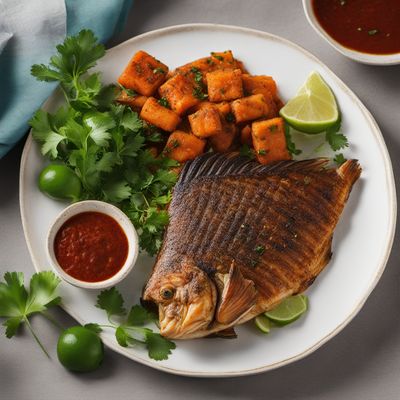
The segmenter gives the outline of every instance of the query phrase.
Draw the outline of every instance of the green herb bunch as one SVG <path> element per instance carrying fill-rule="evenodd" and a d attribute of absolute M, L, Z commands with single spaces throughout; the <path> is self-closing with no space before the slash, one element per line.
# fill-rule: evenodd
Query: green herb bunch
<path fill-rule="evenodd" d="M 41 153 L 52 160 L 63 163 L 72 169 L 81 181 L 83 189 L 81 196 L 78 200 L 96 199 L 112 203 L 119 207 L 128 215 L 139 232 L 141 248 L 152 254 L 156 253 L 161 244 L 163 231 L 168 221 L 166 207 L 171 197 L 171 190 L 177 179 L 177 175 L 170 170 L 179 164 L 165 156 L 155 157 L 146 146 L 163 140 L 162 135 L 139 118 L 138 114 L 126 106 L 115 103 L 115 98 L 121 89 L 115 85 L 103 85 L 99 73 L 87 73 L 105 53 L 104 46 L 98 42 L 91 30 L 82 30 L 79 34 L 66 38 L 63 44 L 57 46 L 57 54 L 51 57 L 49 65 L 32 65 L 31 73 L 39 80 L 49 82 L 58 82 L 67 103 L 52 114 L 41 109 L 36 112 L 30 122 L 34 139 L 41 144 Z"/>

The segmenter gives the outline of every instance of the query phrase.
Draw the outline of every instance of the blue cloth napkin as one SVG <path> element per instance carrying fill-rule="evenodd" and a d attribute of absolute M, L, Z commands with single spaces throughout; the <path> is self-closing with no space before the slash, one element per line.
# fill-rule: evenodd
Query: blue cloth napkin
<path fill-rule="evenodd" d="M 49 58 L 55 53 L 55 46 L 63 41 L 66 35 L 72 35 L 78 33 L 81 29 L 86 28 L 93 30 L 98 38 L 104 42 L 123 27 L 133 0 L 0 0 L 0 158 L 6 154 L 22 137 L 27 131 L 28 127 L 27 122 L 36 110 L 51 93 L 56 85 L 37 81 L 30 74 L 31 65 L 37 63 L 48 63 Z"/>

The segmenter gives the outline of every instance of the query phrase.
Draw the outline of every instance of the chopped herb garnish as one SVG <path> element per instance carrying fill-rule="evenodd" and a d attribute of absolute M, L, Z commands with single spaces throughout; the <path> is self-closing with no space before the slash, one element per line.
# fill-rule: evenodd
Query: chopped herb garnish
<path fill-rule="evenodd" d="M 334 162 L 339 166 L 343 164 L 346 160 L 346 159 L 342 153 L 339 153 L 338 155 L 337 153 L 333 159 Z"/>
<path fill-rule="evenodd" d="M 174 149 L 178 148 L 180 145 L 179 141 L 175 139 L 168 143 L 168 144 L 164 151 L 164 152 L 168 154 L 169 153 Z"/>
<path fill-rule="evenodd" d="M 198 86 L 193 89 L 193 96 L 199 99 L 200 100 L 206 100 L 204 99 L 208 98 L 208 94 L 205 94 L 200 86 Z"/>
<path fill-rule="evenodd" d="M 171 107 L 168 101 L 165 97 L 163 97 L 158 100 L 158 102 L 159 104 L 166 108 L 172 109 L 171 108 Z"/>
<path fill-rule="evenodd" d="M 373 29 L 368 31 L 368 35 L 372 36 L 377 34 L 379 31 L 378 29 Z"/>
<path fill-rule="evenodd" d="M 211 55 L 215 58 L 220 61 L 223 61 L 224 60 L 224 56 L 223 58 L 222 56 L 217 54 L 213 52 L 211 52 Z"/>
<path fill-rule="evenodd" d="M 240 151 L 240 155 L 245 157 L 249 157 L 250 159 L 254 159 L 254 154 L 252 150 L 249 146 L 248 144 L 245 144 L 241 146 Z"/>
<path fill-rule="evenodd" d="M 192 66 L 191 71 L 194 75 L 194 80 L 195 82 L 203 87 L 203 77 L 201 71 L 197 68 Z"/>
<path fill-rule="evenodd" d="M 167 72 L 163 69 L 164 68 L 158 67 L 154 69 L 153 72 L 155 74 L 164 74 Z"/>
<path fill-rule="evenodd" d="M 119 83 L 118 84 L 122 91 L 126 93 L 127 95 L 131 97 L 135 97 L 138 96 L 138 93 L 132 89 L 129 89 L 125 87 Z"/>
<path fill-rule="evenodd" d="M 259 246 L 256 246 L 254 250 L 260 255 L 263 255 L 265 251 L 265 246 L 261 245 L 257 245 Z"/>
<path fill-rule="evenodd" d="M 171 143 L 171 147 L 174 149 L 180 146 L 180 145 L 179 141 L 175 139 L 175 141 L 174 139 Z"/>
<path fill-rule="evenodd" d="M 277 129 L 278 128 L 277 125 L 272 125 L 269 127 L 269 131 L 271 132 L 275 132 Z"/>
<path fill-rule="evenodd" d="M 235 117 L 233 113 L 232 112 L 228 112 L 225 117 L 225 120 L 230 123 L 236 122 L 235 121 Z"/>
<path fill-rule="evenodd" d="M 263 149 L 259 149 L 261 150 L 258 150 L 258 154 L 261 155 L 266 155 L 267 154 L 267 150 Z"/>
<path fill-rule="evenodd" d="M 251 267 L 253 267 L 253 268 L 257 266 L 259 262 L 258 260 L 251 259 L 250 262 Z"/>

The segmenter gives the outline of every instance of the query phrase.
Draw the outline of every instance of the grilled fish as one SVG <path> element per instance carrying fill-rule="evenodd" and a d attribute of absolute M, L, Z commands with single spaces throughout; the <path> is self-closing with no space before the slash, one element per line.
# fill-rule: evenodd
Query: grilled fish
<path fill-rule="evenodd" d="M 170 221 L 151 276 L 144 289 L 143 300 L 158 305 L 161 334 L 168 338 L 185 339 L 208 336 L 245 322 L 257 315 L 272 308 L 285 298 L 303 291 L 308 288 L 330 260 L 332 235 L 353 185 L 360 175 L 361 169 L 356 160 L 347 160 L 339 169 L 327 167 L 328 159 L 318 159 L 299 161 L 283 161 L 264 166 L 234 153 L 226 154 L 212 154 L 208 153 L 186 164 L 175 188 L 169 210 Z"/>

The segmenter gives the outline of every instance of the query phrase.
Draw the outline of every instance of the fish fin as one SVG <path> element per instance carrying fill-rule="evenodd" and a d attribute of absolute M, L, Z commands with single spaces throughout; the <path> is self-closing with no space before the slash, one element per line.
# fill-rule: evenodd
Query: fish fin
<path fill-rule="evenodd" d="M 338 170 L 338 174 L 351 186 L 355 183 L 360 176 L 362 170 L 358 160 L 350 159 L 345 162 L 340 166 Z"/>
<path fill-rule="evenodd" d="M 217 338 L 232 339 L 237 338 L 237 335 L 233 327 L 232 327 L 213 333 L 212 334 L 207 336 L 207 338 L 214 338 L 219 337 Z"/>
<path fill-rule="evenodd" d="M 189 182 L 196 178 L 208 176 L 250 176 L 268 174 L 275 174 L 293 172 L 301 172 L 305 173 L 318 171 L 326 167 L 329 161 L 327 158 L 319 158 L 308 160 L 296 161 L 292 160 L 284 161 L 280 161 L 266 165 L 262 165 L 257 162 L 246 157 L 241 156 L 235 151 L 230 153 L 207 153 L 193 160 L 186 163 L 180 175 L 178 185 Z"/>
<path fill-rule="evenodd" d="M 224 282 L 223 289 L 219 305 L 216 312 L 216 322 L 226 325 L 232 323 L 252 308 L 256 301 L 257 296 L 257 292 L 253 281 L 244 278 L 238 266 L 233 261 L 228 274 L 224 275 Z"/>

